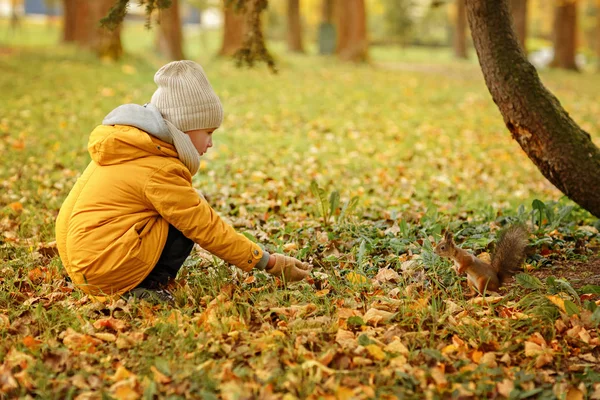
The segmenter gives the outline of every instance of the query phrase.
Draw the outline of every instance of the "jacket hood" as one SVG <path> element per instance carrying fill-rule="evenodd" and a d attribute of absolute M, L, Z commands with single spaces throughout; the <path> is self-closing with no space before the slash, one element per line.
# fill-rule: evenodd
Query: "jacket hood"
<path fill-rule="evenodd" d="M 104 125 L 100 125 L 93 130 L 88 141 L 88 150 L 93 161 L 102 166 L 119 164 L 145 157 L 152 156 L 172 157 L 177 158 L 178 156 L 174 146 L 149 135 L 149 134 L 133 126 L 119 125 L 110 126 Z"/>
<path fill-rule="evenodd" d="M 189 136 L 179 130 L 169 121 L 164 119 L 160 111 L 153 104 L 147 104 L 143 106 L 135 104 L 126 104 L 118 107 L 109 113 L 103 121 L 103 125 L 110 126 L 127 126 L 134 127 L 143 131 L 160 141 L 173 145 L 178 157 L 188 169 L 193 176 L 199 168 L 199 160 L 200 156 Z"/>

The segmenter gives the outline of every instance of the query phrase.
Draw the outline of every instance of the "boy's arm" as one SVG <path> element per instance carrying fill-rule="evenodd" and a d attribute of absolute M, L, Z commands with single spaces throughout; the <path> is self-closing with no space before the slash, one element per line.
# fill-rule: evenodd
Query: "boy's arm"
<path fill-rule="evenodd" d="M 269 254 L 247 238 L 236 232 L 233 227 L 223 221 L 204 199 L 199 197 L 191 184 L 189 172 L 176 164 L 170 163 L 160 170 L 156 171 L 146 184 L 145 191 L 146 199 L 157 212 L 170 224 L 180 231 L 187 237 L 211 253 L 245 271 L 249 271 L 255 267 L 265 269 L 270 260 Z"/>

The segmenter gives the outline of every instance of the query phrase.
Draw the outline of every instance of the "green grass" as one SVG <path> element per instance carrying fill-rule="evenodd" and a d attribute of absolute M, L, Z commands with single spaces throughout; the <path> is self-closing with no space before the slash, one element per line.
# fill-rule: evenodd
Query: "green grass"
<path fill-rule="evenodd" d="M 536 255 L 527 260 L 534 271 L 564 261 L 584 260 L 598 243 L 593 218 L 577 207 L 561 221 L 555 217 L 573 205 L 545 180 L 510 137 L 488 93 L 475 60 L 455 62 L 446 50 L 372 49 L 372 65 L 341 64 L 331 58 L 288 55 L 281 44 L 272 44 L 281 72 L 274 76 L 264 67 L 237 70 L 231 61 L 213 57 L 219 42 L 217 33 L 206 33 L 205 41 L 188 37 L 188 56 L 202 63 L 225 107 L 225 118 L 194 182 L 220 214 L 273 251 L 285 251 L 316 265 L 313 280 L 287 287 L 258 272 L 251 280 L 218 261 L 193 254 L 180 275 L 176 307 L 152 306 L 145 303 L 94 303 L 67 282 L 59 259 L 44 252 L 54 238 L 54 220 L 62 202 L 89 159 L 86 147 L 88 134 L 117 104 L 148 102 L 154 90 L 153 74 L 165 61 L 153 52 L 152 37 L 139 25 L 126 26 L 123 43 L 129 54 L 120 62 L 103 62 L 75 48 L 56 46 L 57 32 L 43 36 L 44 25 L 26 25 L 35 40 L 14 37 L 8 42 L 13 50 L 0 52 L 0 155 L 0 239 L 0 395 L 57 398 L 104 396 L 264 398 L 274 392 L 277 398 L 364 397 L 445 398 L 464 396 L 491 397 L 514 387 L 511 398 L 550 398 L 582 383 L 590 393 L 598 388 L 600 377 L 589 356 L 597 357 L 599 315 L 591 301 L 574 296 L 564 283 L 523 281 L 506 289 L 499 303 L 472 302 L 450 265 L 433 254 L 431 247 L 445 227 L 461 233 L 458 238 L 477 253 L 489 249 L 499 226 L 515 220 L 529 221 Z M 541 77 L 578 123 L 600 144 L 597 96 L 600 76 L 547 71 Z M 328 194 L 338 190 L 342 203 L 357 195 L 358 205 L 345 220 L 323 219 L 310 187 L 313 180 Z M 549 302 L 549 294 L 571 301 L 580 319 Z M 399 273 L 393 282 L 379 282 L 373 278 L 385 266 Z M 544 219 L 531 212 L 534 198 L 546 203 Z M 387 311 L 378 323 L 373 310 Z"/>

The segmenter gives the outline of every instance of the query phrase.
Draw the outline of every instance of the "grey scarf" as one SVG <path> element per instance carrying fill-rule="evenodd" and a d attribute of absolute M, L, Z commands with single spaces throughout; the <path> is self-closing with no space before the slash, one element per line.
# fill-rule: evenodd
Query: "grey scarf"
<path fill-rule="evenodd" d="M 198 152 L 191 141 L 190 137 L 178 129 L 169 121 L 163 118 L 161 114 L 156 107 L 151 104 L 147 104 L 143 106 L 135 104 L 126 104 L 118 107 L 111 111 L 103 120 L 103 125 L 126 125 L 135 127 L 144 131 L 160 140 L 168 143 L 174 145 L 180 159 L 188 169 L 192 175 L 195 175 L 199 167 L 200 157 Z"/>

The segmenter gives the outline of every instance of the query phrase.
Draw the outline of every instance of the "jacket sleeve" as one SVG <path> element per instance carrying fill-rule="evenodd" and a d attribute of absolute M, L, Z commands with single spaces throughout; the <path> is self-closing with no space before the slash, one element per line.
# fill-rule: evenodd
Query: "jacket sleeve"
<path fill-rule="evenodd" d="M 205 199 L 200 197 L 191 184 L 188 171 L 173 163 L 170 163 L 154 173 L 147 183 L 145 189 L 145 195 L 147 200 L 166 221 L 207 251 L 245 271 L 251 270 L 263 258 L 263 250 L 257 245 L 244 236 L 236 232 L 233 227 L 223 221 L 219 216 L 208 204 Z"/>

